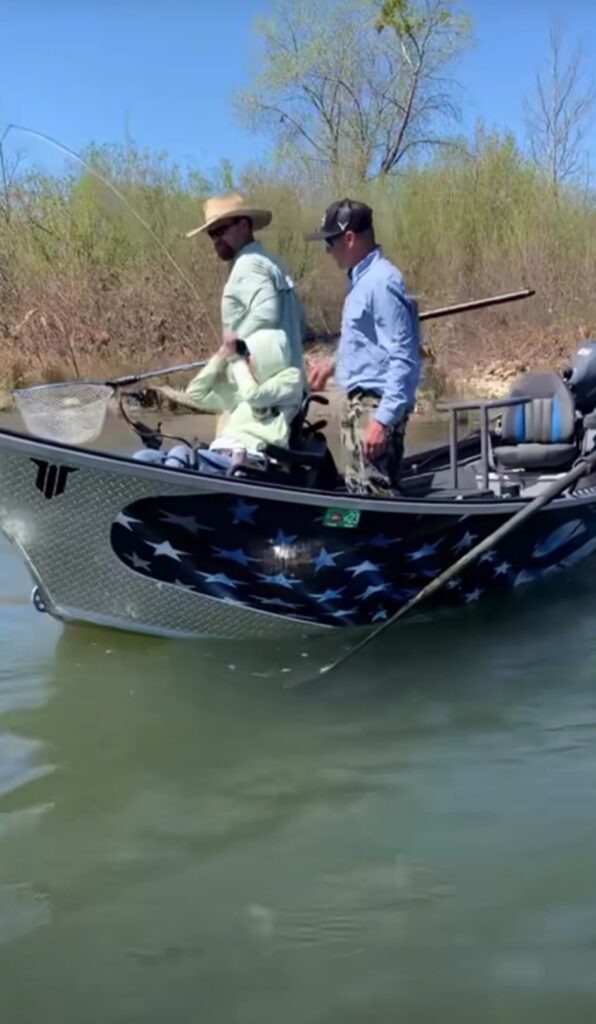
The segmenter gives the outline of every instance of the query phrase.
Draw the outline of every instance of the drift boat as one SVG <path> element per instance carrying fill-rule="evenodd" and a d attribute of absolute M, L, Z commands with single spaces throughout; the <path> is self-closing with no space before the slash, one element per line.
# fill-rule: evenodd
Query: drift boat
<path fill-rule="evenodd" d="M 159 636 L 244 638 L 373 626 L 389 619 L 431 581 L 517 513 L 594 450 L 596 431 L 596 342 L 581 346 L 565 373 L 527 373 L 517 380 L 506 399 L 449 404 L 450 443 L 405 458 L 402 493 L 392 499 L 348 495 L 327 449 L 321 422 L 311 425 L 305 409 L 291 451 L 269 450 L 265 467 L 236 466 L 227 477 L 141 463 L 128 457 L 4 429 L 0 430 L 0 528 L 18 550 L 34 580 L 34 606 L 66 622 L 82 622 Z M 432 606 L 468 605 L 572 566 L 596 551 L 596 474 L 588 467 L 585 474 L 433 595 Z M 459 439 L 458 414 L 465 409 L 479 412 L 480 430 Z"/>

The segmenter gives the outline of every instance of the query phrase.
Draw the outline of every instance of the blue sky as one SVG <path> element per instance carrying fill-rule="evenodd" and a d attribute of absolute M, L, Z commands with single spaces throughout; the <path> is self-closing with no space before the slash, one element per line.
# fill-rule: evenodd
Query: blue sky
<path fill-rule="evenodd" d="M 123 142 L 127 132 L 139 145 L 168 151 L 183 165 L 188 163 L 208 171 L 226 156 L 236 165 L 265 153 L 267 141 L 240 128 L 231 110 L 231 95 L 248 77 L 254 53 L 253 20 L 270 9 L 266 0 L 69 0 L 1 0 L 2 55 L 0 62 L 0 126 L 16 121 L 54 136 L 76 151 L 90 141 Z M 549 21 L 558 15 L 565 27 L 569 44 L 582 42 L 586 68 L 596 67 L 596 4 L 582 0 L 463 0 L 460 7 L 474 18 L 475 45 L 456 70 L 466 129 L 481 117 L 487 125 L 522 132 L 523 97 L 531 90 L 535 69 L 546 56 Z M 596 127 L 590 137 L 590 146 L 596 148 Z"/>

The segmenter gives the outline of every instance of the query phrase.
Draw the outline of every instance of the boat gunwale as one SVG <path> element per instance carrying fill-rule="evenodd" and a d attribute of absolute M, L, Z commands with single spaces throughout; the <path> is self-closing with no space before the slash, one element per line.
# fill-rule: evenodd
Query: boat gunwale
<path fill-rule="evenodd" d="M 398 498 L 366 497 L 340 493 L 335 491 L 310 489 L 268 481 L 250 480 L 192 473 L 186 470 L 156 465 L 135 460 L 132 456 L 104 452 L 35 437 L 0 426 L 0 448 L 32 457 L 43 453 L 84 468 L 95 468 L 118 475 L 138 477 L 162 482 L 171 488 L 173 484 L 185 491 L 224 493 L 280 502 L 350 509 L 356 508 L 363 512 L 379 512 L 398 515 L 459 516 L 513 514 L 531 502 L 536 495 L 527 498 L 511 497 L 493 498 L 461 492 L 445 499 L 439 492 L 433 497 L 402 496 Z M 549 509 L 563 509 L 570 504 L 584 506 L 596 503 L 596 473 L 585 479 L 594 481 L 583 485 L 580 479 L 576 488 L 577 493 L 565 494 L 549 503 Z"/>

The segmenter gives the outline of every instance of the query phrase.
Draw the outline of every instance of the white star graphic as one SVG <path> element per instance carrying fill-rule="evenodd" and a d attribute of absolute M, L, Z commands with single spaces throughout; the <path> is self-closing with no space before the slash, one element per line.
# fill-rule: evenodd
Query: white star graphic
<path fill-rule="evenodd" d="M 366 600 L 372 596 L 378 593 L 383 592 L 389 588 L 389 584 L 378 584 L 380 585 L 370 586 L 361 594 L 356 596 L 356 600 Z"/>
<path fill-rule="evenodd" d="M 231 510 L 233 515 L 233 525 L 244 523 L 254 525 L 254 516 L 258 509 L 258 504 L 250 504 L 243 499 L 239 499 Z"/>
<path fill-rule="evenodd" d="M 358 609 L 356 608 L 349 609 L 345 609 L 336 611 L 332 613 L 332 617 L 340 619 L 350 616 L 357 613 Z"/>
<path fill-rule="evenodd" d="M 363 573 L 375 572 L 376 573 L 380 572 L 380 567 L 367 560 L 346 569 L 346 571 L 352 573 L 354 578 Z"/>
<path fill-rule="evenodd" d="M 336 590 L 328 589 L 319 594 L 312 593 L 311 595 L 317 603 L 324 603 L 333 600 L 338 600 L 346 589 L 347 588 L 343 587 Z"/>
<path fill-rule="evenodd" d="M 474 542 L 477 538 L 477 536 L 467 531 L 457 543 L 453 545 L 452 550 L 456 552 L 467 549 L 471 548 Z"/>
<path fill-rule="evenodd" d="M 214 553 L 216 558 L 232 561 L 244 567 L 248 566 L 252 562 L 256 562 L 259 560 L 248 556 L 241 548 L 233 550 L 231 549 L 224 549 L 216 546 L 212 546 L 212 550 Z"/>
<path fill-rule="evenodd" d="M 154 549 L 154 558 L 159 556 L 171 558 L 177 561 L 180 561 L 180 556 L 184 556 L 188 554 L 187 552 L 179 551 L 172 547 L 169 541 L 166 540 L 158 544 L 151 542 L 147 542 L 148 545 Z"/>
<path fill-rule="evenodd" d="M 477 588 L 472 591 L 464 595 L 466 603 L 471 603 L 477 601 L 483 593 L 483 589 Z"/>
<path fill-rule="evenodd" d="M 233 588 L 235 588 L 240 585 L 246 585 L 238 581 L 234 581 L 224 573 L 215 573 L 215 574 L 199 571 L 198 575 L 204 577 L 206 583 L 210 583 L 219 584 Z"/>
<path fill-rule="evenodd" d="M 177 515 L 166 510 L 160 517 L 160 519 L 170 525 L 175 525 L 192 533 L 196 533 L 200 530 L 214 531 L 212 527 L 201 526 L 194 516 L 189 516 Z"/>
<path fill-rule="evenodd" d="M 315 573 L 324 568 L 332 567 L 335 568 L 335 560 L 338 556 L 338 553 L 329 553 L 323 546 L 317 556 L 313 558 L 312 563 L 315 567 Z"/>
<path fill-rule="evenodd" d="M 141 520 L 128 516 L 121 512 L 115 518 L 114 522 L 122 526 L 127 529 L 132 531 L 132 527 L 131 524 L 137 524 L 141 523 Z"/>
<path fill-rule="evenodd" d="M 494 570 L 494 577 L 502 575 L 507 575 L 512 568 L 513 567 L 504 560 L 500 565 L 496 566 Z"/>
<path fill-rule="evenodd" d="M 131 562 L 132 566 L 136 569 L 139 569 L 147 571 L 150 569 L 150 562 L 141 558 L 134 552 L 130 554 L 124 554 L 124 558 Z"/>
<path fill-rule="evenodd" d="M 420 559 L 429 557 L 434 554 L 440 542 L 441 541 L 437 541 L 433 544 L 424 544 L 418 549 L 406 555 L 410 560 L 415 561 Z"/>
<path fill-rule="evenodd" d="M 382 534 L 379 534 L 374 537 L 363 541 L 360 546 L 369 546 L 384 549 L 388 548 L 392 545 L 400 542 L 402 538 L 398 537 L 390 538 Z"/>
<path fill-rule="evenodd" d="M 295 579 L 288 578 L 285 574 L 281 573 L 275 574 L 258 574 L 258 578 L 262 581 L 280 586 L 287 589 L 297 585 L 299 581 Z"/>

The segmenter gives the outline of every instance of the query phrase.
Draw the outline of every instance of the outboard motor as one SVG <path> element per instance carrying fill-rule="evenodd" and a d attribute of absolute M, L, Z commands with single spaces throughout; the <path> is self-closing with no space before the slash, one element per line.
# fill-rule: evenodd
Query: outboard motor
<path fill-rule="evenodd" d="M 584 341 L 562 374 L 563 378 L 575 400 L 576 409 L 582 418 L 582 442 L 581 446 L 584 453 L 592 452 L 596 446 L 596 341 Z"/>
<path fill-rule="evenodd" d="M 585 341 L 581 346 L 571 360 L 569 365 L 563 372 L 562 376 L 574 397 L 577 411 L 585 416 L 593 412 L 596 408 L 596 341 Z"/>

